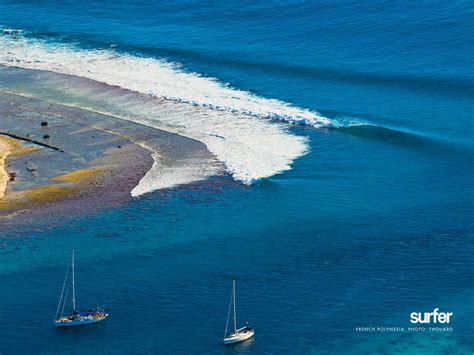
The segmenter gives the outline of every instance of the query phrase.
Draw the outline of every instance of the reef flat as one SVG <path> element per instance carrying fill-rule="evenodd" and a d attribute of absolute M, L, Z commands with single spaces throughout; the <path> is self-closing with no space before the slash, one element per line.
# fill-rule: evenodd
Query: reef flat
<path fill-rule="evenodd" d="M 100 208 L 125 203 L 136 196 L 158 189 L 165 189 L 180 185 L 182 181 L 196 181 L 221 171 L 221 166 L 201 142 L 175 134 L 93 111 L 0 90 L 0 148 L 1 174 L 0 221 L 2 225 L 31 223 L 25 215 L 55 220 L 58 216 L 92 212 Z"/>
<path fill-rule="evenodd" d="M 46 216 L 52 214 L 66 214 L 85 211 L 92 211 L 103 206 L 109 206 L 129 200 L 131 191 L 149 170 L 153 163 L 150 151 L 133 142 L 130 137 L 111 127 L 112 120 L 95 113 L 75 108 L 67 107 L 8 93 L 0 93 L 0 201 L 0 221 L 15 219 L 24 221 L 28 219 L 14 217 L 30 214 Z M 127 129 L 136 134 L 142 129 L 139 125 L 127 125 Z"/>

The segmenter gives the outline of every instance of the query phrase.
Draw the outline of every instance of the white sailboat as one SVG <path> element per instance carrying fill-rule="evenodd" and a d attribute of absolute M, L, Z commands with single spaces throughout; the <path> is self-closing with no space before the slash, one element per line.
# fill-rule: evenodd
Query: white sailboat
<path fill-rule="evenodd" d="M 241 342 L 246 340 L 254 336 L 254 329 L 247 325 L 237 330 L 236 306 L 236 297 L 235 284 L 235 280 L 233 280 L 233 288 L 230 302 L 228 312 L 226 327 L 223 341 L 225 345 Z M 232 305 L 233 305 L 233 318 L 234 332 L 227 336 L 229 322 Z"/>
<path fill-rule="evenodd" d="M 76 309 L 75 279 L 75 277 L 74 249 L 72 255 L 72 261 L 68 268 L 66 273 L 54 322 L 57 327 L 74 326 L 82 325 L 99 322 L 107 318 L 109 316 L 102 309 L 98 308 L 86 310 L 78 311 Z M 69 289 L 69 286 L 66 288 L 66 285 L 69 275 L 69 269 L 72 269 L 72 276 L 71 280 L 72 290 L 72 299 L 73 313 L 69 315 L 63 316 L 65 306 Z M 58 314 L 61 307 L 61 315 Z M 66 293 L 64 293 L 65 287 L 66 289 Z"/>

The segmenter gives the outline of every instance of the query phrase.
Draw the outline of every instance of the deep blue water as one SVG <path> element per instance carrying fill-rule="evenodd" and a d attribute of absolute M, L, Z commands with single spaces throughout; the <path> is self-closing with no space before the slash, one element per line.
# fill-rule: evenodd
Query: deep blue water
<path fill-rule="evenodd" d="M 291 128 L 294 134 L 309 137 L 310 153 L 294 161 L 292 170 L 246 187 L 226 177 L 164 192 L 153 192 L 117 208 L 73 218 L 62 225 L 55 220 L 31 221 L 31 228 L 1 231 L 0 268 L 0 353 L 63 352 L 207 353 L 234 352 L 265 353 L 468 353 L 474 351 L 473 194 L 474 183 L 472 127 L 474 88 L 473 6 L 468 2 L 407 3 L 403 2 L 306 3 L 300 2 L 200 2 L 106 1 L 75 2 L 37 1 L 0 1 L 0 26 L 25 30 L 33 37 L 74 43 L 85 48 L 101 48 L 116 45 L 119 52 L 162 58 L 182 64 L 185 69 L 217 78 L 237 88 L 318 111 L 336 121 L 355 120 L 371 124 L 337 129 Z M 79 304 L 103 304 L 112 316 L 104 323 L 79 329 L 56 330 L 51 323 L 71 248 L 76 248 Z M 409 313 L 430 311 L 436 308 L 454 313 L 453 332 L 356 333 L 359 326 L 388 326 L 409 327 Z M 220 342 L 224 331 L 231 279 L 237 278 L 239 319 L 255 326 L 257 336 L 249 343 L 224 349 Z"/>

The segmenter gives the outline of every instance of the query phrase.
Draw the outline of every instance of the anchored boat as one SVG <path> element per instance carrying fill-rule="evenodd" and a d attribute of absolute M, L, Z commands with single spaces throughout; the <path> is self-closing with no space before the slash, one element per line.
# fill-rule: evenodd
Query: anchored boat
<path fill-rule="evenodd" d="M 230 302 L 228 312 L 226 327 L 223 341 L 225 345 L 241 342 L 251 338 L 255 334 L 254 329 L 247 325 L 237 330 L 236 307 L 236 297 L 235 284 L 235 280 L 233 280 L 233 288 Z M 227 336 L 229 322 L 232 305 L 233 305 L 233 318 L 234 332 Z"/>
<path fill-rule="evenodd" d="M 108 317 L 108 314 L 98 307 L 94 309 L 77 311 L 76 306 L 75 281 L 75 274 L 74 251 L 73 249 L 72 256 L 72 261 L 68 268 L 66 273 L 54 322 L 57 327 L 76 326 L 100 322 Z M 63 316 L 69 290 L 69 283 L 67 287 L 66 286 L 69 279 L 69 270 L 72 270 L 71 274 L 72 296 L 73 313 L 69 315 Z M 59 315 L 60 308 L 62 313 Z"/>

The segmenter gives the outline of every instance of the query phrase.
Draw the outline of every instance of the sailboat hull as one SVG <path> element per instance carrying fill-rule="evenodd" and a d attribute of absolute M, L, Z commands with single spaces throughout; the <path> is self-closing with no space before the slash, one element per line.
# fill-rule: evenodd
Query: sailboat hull
<path fill-rule="evenodd" d="M 106 319 L 108 315 L 104 315 L 106 316 L 98 317 L 81 317 L 71 320 L 59 320 L 55 321 L 55 325 L 58 327 L 65 327 L 78 326 L 90 324 L 95 323 L 102 321 Z"/>
<path fill-rule="evenodd" d="M 224 344 L 227 345 L 241 342 L 249 339 L 253 337 L 254 336 L 254 332 L 253 330 L 251 331 L 247 331 L 244 333 L 242 333 L 238 332 L 233 334 L 226 338 L 224 338 Z"/>

